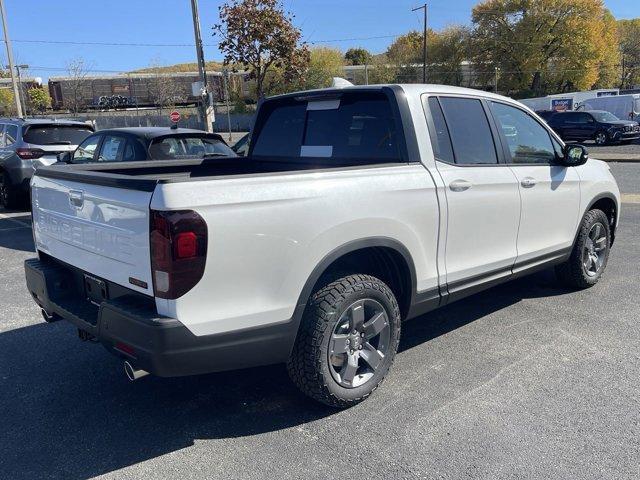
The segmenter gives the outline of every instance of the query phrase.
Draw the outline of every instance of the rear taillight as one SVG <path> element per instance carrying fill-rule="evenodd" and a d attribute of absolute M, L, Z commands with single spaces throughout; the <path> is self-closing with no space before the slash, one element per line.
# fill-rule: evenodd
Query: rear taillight
<path fill-rule="evenodd" d="M 27 148 L 17 148 L 16 153 L 18 157 L 24 160 L 30 160 L 39 158 L 45 154 L 44 150 L 39 149 Z"/>
<path fill-rule="evenodd" d="M 151 210 L 150 235 L 151 263 L 153 277 L 154 293 L 156 297 L 168 299 L 175 299 L 183 295 L 197 284 L 204 272 L 207 249 L 207 229 L 205 221 L 196 212 L 188 210 L 176 211 L 163 211 Z"/>

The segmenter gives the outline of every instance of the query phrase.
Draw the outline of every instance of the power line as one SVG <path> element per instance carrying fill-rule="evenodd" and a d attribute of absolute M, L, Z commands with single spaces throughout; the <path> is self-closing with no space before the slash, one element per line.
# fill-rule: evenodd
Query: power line
<path fill-rule="evenodd" d="M 405 34 L 397 34 L 393 35 L 387 35 L 366 37 L 352 38 L 332 39 L 309 41 L 306 42 L 312 44 L 323 43 L 332 43 L 352 41 L 358 41 L 371 40 L 392 38 L 396 38 L 401 36 Z"/>
<path fill-rule="evenodd" d="M 135 43 L 113 42 L 88 42 L 74 41 L 52 40 L 24 39 L 17 39 L 11 41 L 21 43 L 48 44 L 70 45 L 87 46 L 115 46 L 122 47 L 120 46 L 139 47 L 195 47 L 195 44 L 191 43 L 174 44 L 162 43 Z M 214 47 L 218 45 L 217 43 L 213 44 L 202 44 L 205 46 Z M 2 39 L 3 43 L 4 39 Z"/>
<path fill-rule="evenodd" d="M 22 43 L 59 45 L 92 46 L 137 47 L 195 47 L 195 43 L 150 43 L 128 42 L 103 42 L 81 41 L 52 40 L 30 39 L 14 39 L 13 42 Z M 397 38 L 404 34 L 395 34 L 393 35 L 386 35 L 362 37 L 339 38 L 331 39 L 309 40 L 305 43 L 316 44 L 374 40 L 380 39 Z M 203 46 L 210 47 L 217 47 L 219 43 L 203 43 Z M 2 38 L 0 41 L 5 42 Z"/>

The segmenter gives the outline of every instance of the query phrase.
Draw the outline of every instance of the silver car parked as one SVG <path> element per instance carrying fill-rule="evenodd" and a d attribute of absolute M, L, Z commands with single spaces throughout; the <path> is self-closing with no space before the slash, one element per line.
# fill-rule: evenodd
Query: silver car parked
<path fill-rule="evenodd" d="M 57 161 L 57 155 L 64 152 L 74 151 L 81 142 L 94 131 L 93 125 L 81 122 L 64 120 L 0 118 L 0 206 L 11 209 L 17 209 L 27 204 L 30 180 L 35 168 L 40 165 L 51 165 Z"/>

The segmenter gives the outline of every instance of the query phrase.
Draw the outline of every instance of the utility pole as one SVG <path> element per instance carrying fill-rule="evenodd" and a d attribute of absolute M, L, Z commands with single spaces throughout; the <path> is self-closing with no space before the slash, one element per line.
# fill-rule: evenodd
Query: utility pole
<path fill-rule="evenodd" d="M 215 117 L 212 102 L 212 98 L 208 90 L 206 71 L 203 48 L 201 37 L 197 0 L 191 0 L 191 5 L 194 28 L 195 42 L 200 80 L 202 83 L 202 97 L 203 97 L 201 109 L 205 125 L 205 129 L 208 133 L 213 131 L 212 124 L 215 120 Z"/>
<path fill-rule="evenodd" d="M 21 78 L 21 74 L 20 69 L 28 69 L 30 65 L 21 64 L 23 65 L 15 65 L 17 73 L 17 77 L 19 89 L 21 103 L 24 108 L 24 118 L 28 117 L 27 116 L 27 104 L 26 99 L 24 95 L 24 87 Z"/>
<path fill-rule="evenodd" d="M 11 77 L 14 95 L 17 113 L 18 118 L 23 116 L 22 105 L 20 99 L 18 87 L 15 76 L 12 49 L 7 25 L 6 12 L 4 4 L 4 0 L 0 0 L 0 12 L 2 19 L 5 43 L 6 47 L 10 73 Z"/>
<path fill-rule="evenodd" d="M 365 85 L 369 85 L 368 67 L 368 65 L 366 62 L 364 66 L 365 80 Z"/>
<path fill-rule="evenodd" d="M 423 9 L 424 11 L 423 36 L 423 72 L 422 79 L 423 83 L 427 83 L 427 22 L 427 4 L 425 3 L 424 5 L 412 9 L 412 12 Z"/>
<path fill-rule="evenodd" d="M 500 69 L 499 67 L 495 66 L 494 69 L 494 93 L 498 94 L 498 76 Z"/>
<path fill-rule="evenodd" d="M 229 78 L 229 72 L 227 69 L 223 69 L 223 80 L 224 92 L 226 103 L 227 112 L 228 130 L 229 137 L 227 138 L 231 144 L 232 139 L 230 109 L 230 101 Z"/>

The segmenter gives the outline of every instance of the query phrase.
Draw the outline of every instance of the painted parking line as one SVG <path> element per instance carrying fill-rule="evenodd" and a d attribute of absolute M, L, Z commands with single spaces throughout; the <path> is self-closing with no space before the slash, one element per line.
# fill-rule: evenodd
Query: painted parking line
<path fill-rule="evenodd" d="M 628 194 L 623 194 L 621 195 L 622 199 L 622 203 L 633 204 L 640 204 L 640 194 L 634 193 L 629 194 L 627 193 Z"/>

